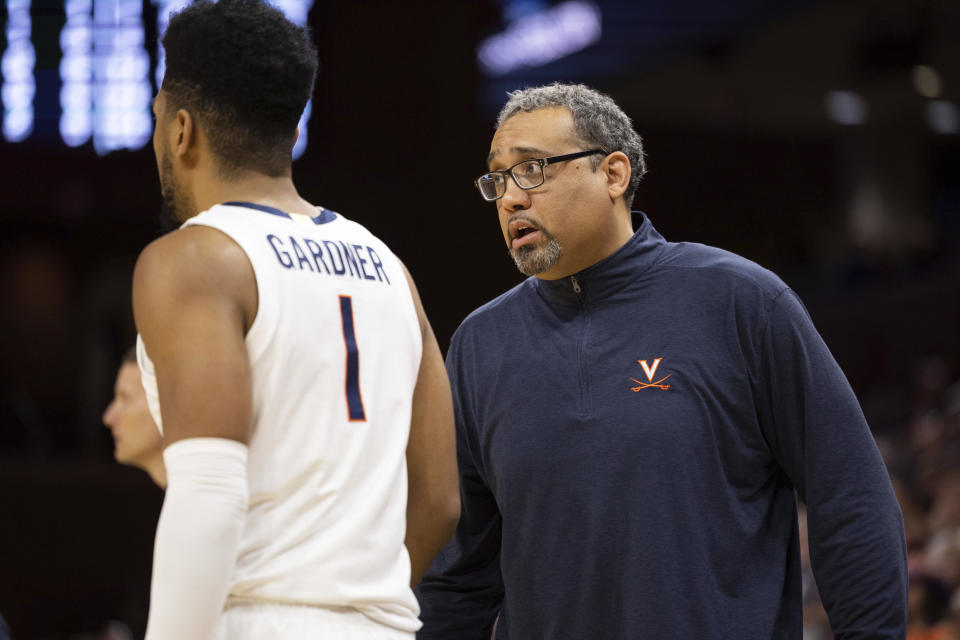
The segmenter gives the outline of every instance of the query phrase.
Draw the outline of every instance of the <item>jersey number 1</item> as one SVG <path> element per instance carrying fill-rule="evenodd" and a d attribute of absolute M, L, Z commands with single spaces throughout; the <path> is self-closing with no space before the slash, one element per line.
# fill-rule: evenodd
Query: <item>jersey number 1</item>
<path fill-rule="evenodd" d="M 365 421 L 365 416 L 359 384 L 359 362 L 358 349 L 355 334 L 351 296 L 339 295 L 340 309 L 343 333 L 346 349 L 346 379 L 345 390 L 349 421 Z"/>

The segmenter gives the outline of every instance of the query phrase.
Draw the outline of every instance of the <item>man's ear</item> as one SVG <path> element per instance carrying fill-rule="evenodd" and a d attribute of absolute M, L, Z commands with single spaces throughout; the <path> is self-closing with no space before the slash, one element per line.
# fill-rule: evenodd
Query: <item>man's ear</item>
<path fill-rule="evenodd" d="M 607 156 L 601 165 L 600 169 L 605 173 L 607 180 L 608 192 L 612 201 L 623 196 L 629 185 L 631 175 L 632 171 L 629 159 L 622 151 L 615 151 Z"/>

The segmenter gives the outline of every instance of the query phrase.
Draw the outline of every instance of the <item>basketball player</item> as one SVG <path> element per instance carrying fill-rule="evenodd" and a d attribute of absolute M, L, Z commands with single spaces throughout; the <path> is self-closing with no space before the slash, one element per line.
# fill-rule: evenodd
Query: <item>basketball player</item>
<path fill-rule="evenodd" d="M 167 55 L 166 74 L 153 106 L 156 121 L 154 143 L 163 197 L 183 227 L 151 243 L 138 258 L 133 285 L 139 359 L 149 402 L 164 436 L 168 486 L 156 536 L 147 640 L 282 638 L 411 638 L 420 625 L 412 588 L 455 527 L 459 511 L 451 396 L 440 352 L 410 276 L 388 247 L 356 222 L 301 199 L 291 179 L 291 155 L 297 123 L 312 90 L 318 60 L 308 34 L 262 0 L 223 0 L 195 3 L 171 19 L 163 40 Z"/>
<path fill-rule="evenodd" d="M 148 473 L 153 481 L 160 487 L 166 487 L 166 474 L 162 457 L 162 438 L 150 414 L 147 403 L 136 358 L 136 350 L 132 347 L 126 353 L 117 374 L 114 390 L 114 397 L 105 410 L 102 417 L 103 422 L 111 431 L 115 444 L 114 456 L 118 462 L 139 467 Z"/>

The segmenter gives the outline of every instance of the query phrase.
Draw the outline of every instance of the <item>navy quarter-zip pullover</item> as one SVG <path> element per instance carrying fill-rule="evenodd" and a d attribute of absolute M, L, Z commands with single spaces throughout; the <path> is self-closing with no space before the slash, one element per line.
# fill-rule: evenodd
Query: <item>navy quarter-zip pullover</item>
<path fill-rule="evenodd" d="M 496 639 L 801 640 L 801 575 L 795 493 L 807 503 L 813 567 L 837 640 L 904 638 L 906 625 L 906 563 L 902 519 L 889 478 L 854 394 L 796 295 L 775 274 L 731 253 L 698 244 L 666 242 L 643 217 L 637 233 L 613 255 L 574 276 L 548 282 L 532 277 L 472 313 L 455 332 L 446 360 L 455 400 L 463 516 L 456 532 L 418 589 L 424 627 L 417 636 L 423 640 L 486 640 L 498 615 Z"/>

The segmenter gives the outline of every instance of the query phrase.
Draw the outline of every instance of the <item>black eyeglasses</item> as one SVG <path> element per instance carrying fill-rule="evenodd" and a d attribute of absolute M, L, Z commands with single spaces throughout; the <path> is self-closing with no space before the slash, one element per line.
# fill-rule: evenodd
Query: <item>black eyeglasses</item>
<path fill-rule="evenodd" d="M 535 188 L 545 183 L 544 167 L 550 164 L 562 162 L 596 154 L 608 154 L 603 150 L 598 148 L 590 150 L 544 158 L 524 160 L 502 171 L 493 171 L 485 174 L 476 179 L 474 184 L 484 199 L 488 201 L 494 201 L 500 198 L 505 194 L 508 174 L 520 188 L 526 190 Z"/>

